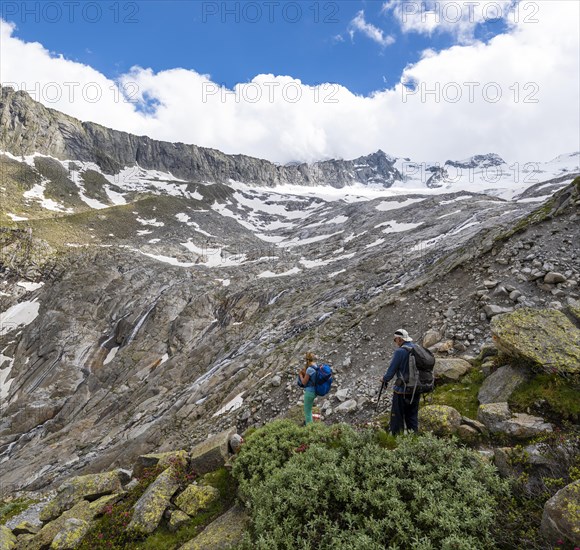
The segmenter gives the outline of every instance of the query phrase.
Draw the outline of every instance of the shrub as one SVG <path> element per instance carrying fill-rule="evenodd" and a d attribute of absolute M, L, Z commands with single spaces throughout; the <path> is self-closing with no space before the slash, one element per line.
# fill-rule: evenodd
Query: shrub
<path fill-rule="evenodd" d="M 317 426 L 292 432 L 288 426 L 275 423 L 259 430 L 246 442 L 233 471 L 244 486 L 253 522 L 252 533 L 246 537 L 243 548 L 275 549 L 307 548 L 334 549 L 372 549 L 395 548 L 472 550 L 495 547 L 489 528 L 494 523 L 499 500 L 507 495 L 508 485 L 497 476 L 493 467 L 485 463 L 473 452 L 459 447 L 452 441 L 440 440 L 430 436 L 399 438 L 397 449 L 389 450 L 380 446 L 380 439 L 370 429 L 359 433 L 343 425 Z M 280 439 L 282 432 L 291 438 Z"/>

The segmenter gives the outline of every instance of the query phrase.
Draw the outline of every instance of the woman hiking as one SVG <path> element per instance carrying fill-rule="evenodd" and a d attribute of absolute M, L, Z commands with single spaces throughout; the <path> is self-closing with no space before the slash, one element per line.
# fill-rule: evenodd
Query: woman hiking
<path fill-rule="evenodd" d="M 298 374 L 300 382 L 304 388 L 304 404 L 305 424 L 311 423 L 313 422 L 312 413 L 312 408 L 314 400 L 316 396 L 315 389 L 316 366 L 314 353 L 308 352 L 305 356 L 305 366 L 300 370 Z"/>

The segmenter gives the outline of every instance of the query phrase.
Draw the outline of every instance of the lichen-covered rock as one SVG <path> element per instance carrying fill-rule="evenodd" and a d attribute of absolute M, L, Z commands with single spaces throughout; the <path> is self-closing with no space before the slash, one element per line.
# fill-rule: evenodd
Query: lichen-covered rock
<path fill-rule="evenodd" d="M 580 330 L 574 326 L 562 312 L 552 309 L 543 309 L 521 308 L 512 313 L 496 317 L 491 322 L 491 329 L 493 337 L 498 349 L 508 355 L 521 358 L 543 368 L 548 372 L 553 372 L 564 375 L 580 373 Z"/>
<path fill-rule="evenodd" d="M 186 465 L 188 460 L 188 453 L 184 450 L 179 450 L 170 452 L 142 455 L 138 457 L 133 470 L 133 476 L 139 478 L 143 475 L 145 470 L 158 466 L 165 469 L 174 464 Z"/>
<path fill-rule="evenodd" d="M 30 534 L 22 534 L 17 536 L 17 542 L 15 547 L 13 548 L 16 550 L 26 550 L 30 548 L 29 544 L 27 543 L 31 542 L 34 537 L 34 535 Z"/>
<path fill-rule="evenodd" d="M 544 534 L 553 542 L 559 539 L 564 539 L 576 546 L 580 545 L 580 480 L 565 487 L 559 491 L 550 499 L 545 503 L 542 520 L 541 527 Z"/>
<path fill-rule="evenodd" d="M 436 379 L 441 380 L 457 381 L 464 375 L 465 375 L 471 366 L 467 361 L 457 358 L 437 358 L 434 367 L 434 375 Z"/>
<path fill-rule="evenodd" d="M 447 435 L 456 433 L 461 423 L 461 414 L 454 408 L 444 405 L 429 405 L 419 410 L 419 426 L 421 431 L 430 431 L 437 435 Z"/>
<path fill-rule="evenodd" d="M 26 550 L 43 550 L 49 547 L 55 538 L 65 527 L 67 520 L 72 518 L 85 521 L 90 523 L 95 518 L 102 514 L 103 508 L 108 505 L 112 504 L 121 498 L 122 494 L 117 494 L 113 495 L 106 495 L 95 501 L 89 502 L 86 500 L 82 500 L 76 504 L 69 510 L 65 511 L 60 517 L 44 525 L 37 535 L 27 541 Z"/>
<path fill-rule="evenodd" d="M 132 519 L 127 528 L 130 530 L 135 530 L 144 533 L 151 533 L 157 528 L 162 518 L 165 511 L 169 505 L 171 499 L 179 487 L 179 483 L 176 479 L 176 474 L 173 467 L 169 467 L 157 477 L 157 478 L 147 489 L 135 505 Z"/>
<path fill-rule="evenodd" d="M 210 486 L 191 484 L 175 499 L 175 504 L 184 512 L 190 516 L 194 516 L 209 506 L 213 502 L 219 498 L 219 491 L 215 488 Z"/>
<path fill-rule="evenodd" d="M 45 506 L 40 513 L 40 519 L 44 522 L 50 521 L 60 516 L 64 511 L 69 509 L 81 500 L 94 500 L 104 495 L 108 495 L 121 492 L 122 488 L 119 471 L 116 470 L 108 472 L 74 477 L 66 481 L 58 488 L 56 497 Z"/>
<path fill-rule="evenodd" d="M 170 518 L 168 522 L 168 526 L 169 530 L 173 532 L 179 529 L 188 522 L 191 520 L 190 516 L 180 510 L 172 510 Z"/>
<path fill-rule="evenodd" d="M 190 452 L 190 460 L 192 469 L 200 475 L 216 470 L 223 466 L 229 458 L 229 439 L 238 431 L 234 426 L 228 430 L 222 432 L 195 446 Z"/>
<path fill-rule="evenodd" d="M 15 546 L 17 541 L 16 537 L 11 530 L 4 526 L 0 526 L 0 550 L 12 550 Z"/>
<path fill-rule="evenodd" d="M 240 541 L 248 525 L 248 518 L 242 507 L 236 505 L 205 528 L 198 536 L 181 547 L 180 550 L 227 550 L 236 546 Z"/>
<path fill-rule="evenodd" d="M 478 410 L 478 419 L 493 433 L 505 433 L 513 437 L 524 439 L 538 435 L 542 433 L 551 432 L 553 429 L 551 424 L 545 422 L 541 417 L 537 417 L 523 413 L 512 414 L 507 403 L 503 402 L 499 403 L 481 404 Z"/>
<path fill-rule="evenodd" d="M 576 322 L 580 322 L 580 307 L 577 307 L 573 305 L 569 305 L 568 308 L 569 313 L 573 316 L 576 321 Z"/>
<path fill-rule="evenodd" d="M 478 394 L 478 399 L 480 404 L 507 402 L 509 398 L 516 388 L 529 379 L 530 374 L 523 369 L 512 367 L 508 365 L 499 368 L 484 380 Z"/>
<path fill-rule="evenodd" d="M 68 518 L 65 522 L 62 530 L 57 533 L 50 546 L 51 550 L 70 550 L 78 547 L 81 543 L 84 537 L 91 528 L 91 524 L 85 520 L 74 518 Z"/>

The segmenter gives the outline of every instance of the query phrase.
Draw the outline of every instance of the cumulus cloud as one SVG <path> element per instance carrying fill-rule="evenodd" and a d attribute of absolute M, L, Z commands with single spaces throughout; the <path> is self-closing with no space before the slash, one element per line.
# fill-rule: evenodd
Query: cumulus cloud
<path fill-rule="evenodd" d="M 343 86 L 329 83 L 311 87 L 288 75 L 261 74 L 230 89 L 216 84 L 210 76 L 179 68 L 157 72 L 137 66 L 114 82 L 89 66 L 52 55 L 41 44 L 25 42 L 16 37 L 14 26 L 3 22 L 0 28 L 2 48 L 0 82 L 29 90 L 32 97 L 51 107 L 76 117 L 140 135 L 216 148 L 228 153 L 241 153 L 281 162 L 310 161 L 326 158 L 352 158 L 381 149 L 392 155 L 410 157 L 418 161 L 464 158 L 477 153 L 495 152 L 508 160 L 547 160 L 559 154 L 580 149 L 578 130 L 580 115 L 578 103 L 579 30 L 577 26 L 580 4 L 564 0 L 541 3 L 536 23 L 520 19 L 504 34 L 498 35 L 486 43 L 459 44 L 440 52 L 426 50 L 418 62 L 405 67 L 398 85 L 366 96 L 356 95 Z"/>
<path fill-rule="evenodd" d="M 389 46 L 395 42 L 395 38 L 390 35 L 386 35 L 382 30 L 365 20 L 364 10 L 360 10 L 357 14 L 351 21 L 349 24 L 349 33 L 352 39 L 354 38 L 354 34 L 358 31 L 382 47 Z"/>
<path fill-rule="evenodd" d="M 452 34 L 459 43 L 466 44 L 474 42 L 474 34 L 477 26 L 483 23 L 502 20 L 510 26 L 523 18 L 531 21 L 539 9 L 536 2 L 524 2 L 524 7 L 516 0 L 473 1 L 469 0 L 388 0 L 382 4 L 382 14 L 393 15 L 404 33 L 415 32 L 421 34 L 431 35 L 435 32 Z"/>

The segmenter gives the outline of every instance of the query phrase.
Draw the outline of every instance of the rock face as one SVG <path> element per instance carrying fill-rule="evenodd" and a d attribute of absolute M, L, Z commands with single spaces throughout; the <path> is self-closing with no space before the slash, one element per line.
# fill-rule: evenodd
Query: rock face
<path fill-rule="evenodd" d="M 549 500 L 545 503 L 541 527 L 544 534 L 549 538 L 552 543 L 561 538 L 575 546 L 580 545 L 580 481 L 577 481 L 565 487 L 559 491 Z"/>
<path fill-rule="evenodd" d="M 97 155 L 98 166 L 106 173 L 117 173 L 124 167 L 138 165 L 143 168 L 161 170 L 183 179 L 198 181 L 226 182 L 230 180 L 267 186 L 286 184 L 309 185 L 331 185 L 338 188 L 355 183 L 380 183 L 387 188 L 404 178 L 394 165 L 396 159 L 391 158 L 381 151 L 353 160 L 333 160 L 318 162 L 312 165 L 304 164 L 280 166 L 268 161 L 241 155 L 228 155 L 216 150 L 190 145 L 157 141 L 144 136 L 137 136 L 109 129 L 93 123 L 80 121 L 36 103 L 24 92 L 15 92 L 10 88 L 2 87 L 0 99 L 0 118 L 3 127 L 11 130 L 0 135 L 0 150 L 9 151 L 16 155 L 27 155 L 39 151 L 60 159 L 76 159 L 82 161 L 93 161 Z"/>
<path fill-rule="evenodd" d="M 436 379 L 451 381 L 458 381 L 472 366 L 465 360 L 457 358 L 436 358 L 434 370 L 434 375 Z"/>
<path fill-rule="evenodd" d="M 507 402 L 509 398 L 516 388 L 529 379 L 530 374 L 522 369 L 514 368 L 508 365 L 499 368 L 484 380 L 478 394 L 478 399 L 480 404 Z"/>
<path fill-rule="evenodd" d="M 429 405 L 419 409 L 419 427 L 421 431 L 431 431 L 437 435 L 448 435 L 456 433 L 462 421 L 461 414 L 455 409 L 451 407 L 443 405 Z"/>
<path fill-rule="evenodd" d="M 551 424 L 547 423 L 541 418 L 522 413 L 513 414 L 509 409 L 508 402 L 499 403 L 481 404 L 478 410 L 478 420 L 482 422 L 492 433 L 506 433 L 512 437 L 524 439 L 538 435 L 547 432 L 551 432 L 553 429 Z"/>
<path fill-rule="evenodd" d="M 240 541 L 248 525 L 248 518 L 242 507 L 234 506 L 225 514 L 221 516 L 204 529 L 196 538 L 182 546 L 180 550 L 221 550 L 227 550 L 236 546 Z"/>
<path fill-rule="evenodd" d="M 518 357 L 531 362 L 541 367 L 548 372 L 562 374 L 580 374 L 580 330 L 574 326 L 562 312 L 552 309 L 540 309 L 522 308 L 510 314 L 494 317 L 491 323 L 491 330 L 498 349 L 511 356 Z"/>

